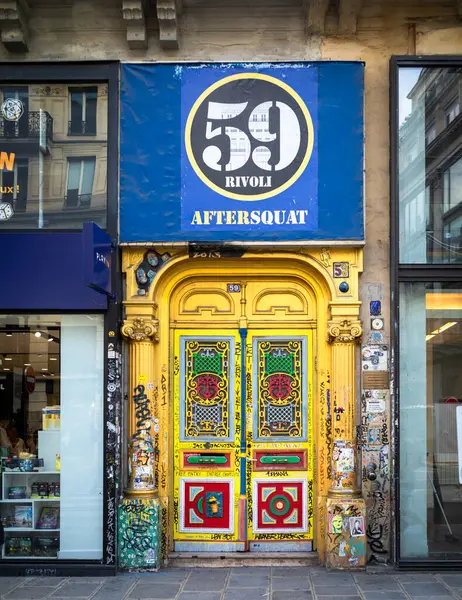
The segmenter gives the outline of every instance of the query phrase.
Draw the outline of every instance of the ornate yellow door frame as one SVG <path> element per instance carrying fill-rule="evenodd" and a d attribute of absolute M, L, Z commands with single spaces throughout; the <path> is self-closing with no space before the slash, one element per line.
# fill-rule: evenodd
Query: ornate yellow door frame
<path fill-rule="evenodd" d="M 358 524 L 364 533 L 364 504 L 357 491 L 357 474 L 355 454 L 356 408 L 356 345 L 361 335 L 359 316 L 358 278 L 362 268 L 362 249 L 334 248 L 327 250 L 299 250 L 267 253 L 251 251 L 238 259 L 222 259 L 218 256 L 192 259 L 182 250 L 173 248 L 163 254 L 152 249 L 123 248 L 123 269 L 126 274 L 125 322 L 122 330 L 133 346 L 130 351 L 130 388 L 135 395 L 140 381 L 144 381 L 151 414 L 156 460 L 154 481 L 161 505 L 162 525 L 162 551 L 165 558 L 172 547 L 173 498 L 172 463 L 172 429 L 170 353 L 171 298 L 178 286 L 185 282 L 220 276 L 233 283 L 250 276 L 282 281 L 287 280 L 298 282 L 311 292 L 316 304 L 317 342 L 315 389 L 313 394 L 315 451 L 314 470 L 316 509 L 314 517 L 316 549 L 328 565 L 341 568 L 357 568 L 365 564 L 365 536 L 357 534 Z M 132 400 L 129 404 L 128 431 L 131 440 L 136 431 L 135 405 Z M 246 326 L 245 303 L 241 303 L 240 313 L 231 317 L 238 328 Z M 213 328 L 213 312 L 203 305 L 204 326 Z M 139 276 L 139 266 L 156 264 L 147 280 Z M 356 530 L 350 533 L 348 524 L 354 518 Z"/>

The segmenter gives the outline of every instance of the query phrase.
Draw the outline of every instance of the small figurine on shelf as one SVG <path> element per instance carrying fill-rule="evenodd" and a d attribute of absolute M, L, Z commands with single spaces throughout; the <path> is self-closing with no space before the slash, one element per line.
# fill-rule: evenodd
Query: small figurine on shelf
<path fill-rule="evenodd" d="M 61 463 L 60 456 L 59 452 L 57 455 L 56 453 L 56 471 L 60 471 Z"/>

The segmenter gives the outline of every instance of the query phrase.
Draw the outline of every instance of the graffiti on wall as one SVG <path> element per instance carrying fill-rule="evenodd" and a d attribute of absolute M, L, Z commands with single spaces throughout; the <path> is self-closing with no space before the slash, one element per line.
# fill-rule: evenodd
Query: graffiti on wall
<path fill-rule="evenodd" d="M 114 342 L 110 342 L 107 347 L 108 373 L 108 378 L 106 396 L 106 434 L 107 438 L 105 452 L 106 476 L 107 480 L 106 487 L 106 510 L 107 514 L 105 536 L 105 551 L 107 564 L 115 564 L 116 556 L 116 499 L 118 492 L 120 477 L 120 420 L 121 398 L 121 374 L 122 368 L 120 352 L 116 348 Z"/>
<path fill-rule="evenodd" d="M 342 501 L 338 503 L 334 502 L 328 504 L 327 509 L 328 559 L 333 567 L 343 568 L 364 566 L 366 558 L 366 542 L 365 519 L 364 510 L 353 501 L 349 502 Z"/>
<path fill-rule="evenodd" d="M 377 385 L 377 389 L 366 388 L 364 378 L 361 400 L 361 420 L 358 433 L 358 441 L 361 448 L 362 458 L 362 488 L 367 507 L 367 523 L 366 532 L 369 562 L 383 562 L 387 560 L 390 542 L 390 481 L 389 458 L 390 439 L 389 426 L 390 395 L 388 387 L 388 347 L 383 345 L 370 344 L 363 346 L 362 361 L 362 371 L 373 370 L 385 375 L 382 385 L 380 378 L 373 380 Z M 371 312 L 377 310 L 376 305 L 371 302 Z"/>
<path fill-rule="evenodd" d="M 118 533 L 119 549 L 119 567 L 124 568 L 158 568 L 160 557 L 160 505 L 158 499 L 132 499 L 128 498 L 121 501 L 119 508 L 119 529 Z"/>

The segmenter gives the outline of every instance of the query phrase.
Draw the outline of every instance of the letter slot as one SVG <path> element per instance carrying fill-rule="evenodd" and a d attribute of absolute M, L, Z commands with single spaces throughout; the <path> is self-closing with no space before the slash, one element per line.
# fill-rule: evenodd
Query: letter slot
<path fill-rule="evenodd" d="M 262 456 L 260 460 L 261 464 L 297 464 L 301 462 L 300 456 L 270 455 L 266 456 Z"/>
<path fill-rule="evenodd" d="M 192 455 L 187 457 L 186 462 L 189 464 L 203 464 L 218 465 L 222 465 L 227 463 L 227 457 L 223 455 L 200 454 L 202 455 Z"/>

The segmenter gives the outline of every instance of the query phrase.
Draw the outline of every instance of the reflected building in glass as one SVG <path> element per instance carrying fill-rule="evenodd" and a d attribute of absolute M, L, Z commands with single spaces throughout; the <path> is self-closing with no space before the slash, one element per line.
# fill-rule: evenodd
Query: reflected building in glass
<path fill-rule="evenodd" d="M 400 81 L 404 95 L 405 87 L 409 87 L 400 105 L 399 156 L 400 230 L 401 236 L 400 263 L 453 263 L 462 261 L 462 117 L 460 110 L 462 99 L 462 68 L 424 68 L 420 69 L 407 69 L 400 72 Z"/>
<path fill-rule="evenodd" d="M 56 84 L 4 85 L 0 87 L 0 202 L 8 203 L 13 207 L 14 218 L 2 223 L 2 229 L 37 229 L 50 228 L 69 229 L 80 228 L 83 221 L 93 221 L 102 227 L 106 227 L 107 180 L 107 84 L 84 85 L 55 83 Z"/>

